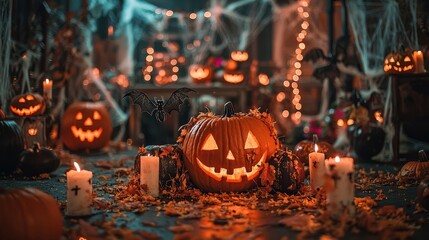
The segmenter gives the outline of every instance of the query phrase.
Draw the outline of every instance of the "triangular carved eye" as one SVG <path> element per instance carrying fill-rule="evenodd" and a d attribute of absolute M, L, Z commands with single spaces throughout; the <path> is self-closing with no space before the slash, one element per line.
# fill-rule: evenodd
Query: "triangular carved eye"
<path fill-rule="evenodd" d="M 259 146 L 258 142 L 256 138 L 251 131 L 249 131 L 246 139 L 245 146 L 244 148 L 247 149 L 251 149 L 258 148 Z"/>
<path fill-rule="evenodd" d="M 26 99 L 30 101 L 30 100 L 34 100 L 34 97 L 32 95 L 28 95 L 27 94 Z"/>
<path fill-rule="evenodd" d="M 411 60 L 409 56 L 407 56 L 404 58 L 404 62 L 411 62 Z"/>
<path fill-rule="evenodd" d="M 76 120 L 82 120 L 83 118 L 83 114 L 80 112 L 78 112 L 75 117 Z"/>
<path fill-rule="evenodd" d="M 202 150 L 217 150 L 218 148 L 218 147 L 214 138 L 212 134 L 209 134 L 205 141 L 203 145 Z"/>
<path fill-rule="evenodd" d="M 93 118 L 95 120 L 100 120 L 101 118 L 101 116 L 98 111 L 94 111 Z"/>
<path fill-rule="evenodd" d="M 22 103 L 26 102 L 25 98 L 21 97 L 22 98 L 19 98 L 18 102 Z"/>

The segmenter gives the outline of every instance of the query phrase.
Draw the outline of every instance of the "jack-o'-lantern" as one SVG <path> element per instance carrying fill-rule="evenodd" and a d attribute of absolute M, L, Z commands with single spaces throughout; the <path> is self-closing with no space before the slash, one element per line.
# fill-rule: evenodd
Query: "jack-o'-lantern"
<path fill-rule="evenodd" d="M 13 114 L 17 116 L 33 116 L 43 114 L 43 113 L 45 109 L 45 105 L 43 97 L 39 94 L 35 93 L 28 93 L 24 94 L 21 94 L 16 96 L 11 99 L 10 105 L 10 109 Z"/>
<path fill-rule="evenodd" d="M 243 51 L 234 51 L 232 52 L 231 53 L 231 59 L 238 62 L 243 62 L 247 61 L 249 56 L 247 52 Z"/>
<path fill-rule="evenodd" d="M 224 81 L 227 83 L 234 84 L 238 84 L 243 82 L 244 80 L 244 74 L 241 72 L 225 72 L 224 75 Z"/>
<path fill-rule="evenodd" d="M 112 131 L 111 120 L 110 116 L 104 104 L 97 102 L 79 102 L 70 105 L 64 114 L 62 121 L 61 132 L 61 139 L 64 145 L 69 149 L 73 151 L 86 150 L 95 150 L 103 147 L 108 143 Z"/>
<path fill-rule="evenodd" d="M 212 80 L 213 74 L 213 70 L 209 66 L 205 66 L 196 64 L 194 64 L 189 67 L 189 75 L 195 84 L 196 83 L 200 83 L 209 82 Z"/>
<path fill-rule="evenodd" d="M 387 73 L 411 73 L 415 71 L 415 65 L 411 51 L 405 51 L 401 52 L 394 52 L 387 55 L 384 61 L 384 72 Z"/>
<path fill-rule="evenodd" d="M 182 145 L 185 166 L 193 183 L 203 191 L 212 192 L 238 192 L 247 190 L 254 186 L 257 178 L 259 176 L 264 164 L 275 152 L 278 147 L 278 142 L 275 129 L 270 115 L 266 113 L 261 113 L 257 110 L 251 110 L 249 114 L 241 113 L 234 114 L 232 104 L 233 103 L 229 102 L 225 104 L 225 113 L 221 116 L 217 116 L 210 112 L 206 113 L 201 113 L 199 116 L 192 118 L 188 124 L 181 128 L 181 133 L 178 140 Z"/>

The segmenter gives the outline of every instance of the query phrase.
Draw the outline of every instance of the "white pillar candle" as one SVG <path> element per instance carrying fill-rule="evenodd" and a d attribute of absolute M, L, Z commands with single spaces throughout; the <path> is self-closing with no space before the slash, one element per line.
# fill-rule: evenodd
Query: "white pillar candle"
<path fill-rule="evenodd" d="M 159 157 L 153 156 L 140 156 L 140 184 L 142 185 L 146 185 L 144 188 L 146 189 L 148 194 L 154 197 L 158 197 L 159 193 Z"/>
<path fill-rule="evenodd" d="M 85 170 L 80 170 L 79 165 L 75 162 L 74 164 L 77 170 L 72 170 L 68 171 L 66 175 L 67 181 L 67 216 L 83 216 L 91 214 L 92 212 L 91 206 L 92 202 L 92 180 L 93 172 Z"/>
<path fill-rule="evenodd" d="M 415 64 L 415 73 L 421 73 L 425 72 L 424 62 L 423 53 L 420 51 L 414 51 L 413 53 L 413 57 Z"/>
<path fill-rule="evenodd" d="M 324 184 L 325 166 L 325 154 L 323 153 L 319 153 L 317 144 L 315 144 L 315 152 L 310 153 L 309 156 L 309 160 L 310 180 L 310 186 L 313 191 L 318 191 L 323 184 Z"/>
<path fill-rule="evenodd" d="M 52 98 L 52 93 L 53 81 L 52 81 L 48 79 L 47 78 L 44 82 L 43 80 L 43 89 L 44 97 L 45 97 L 49 100 L 53 99 Z"/>
<path fill-rule="evenodd" d="M 326 161 L 326 172 L 328 176 L 327 181 L 329 181 L 329 184 L 324 184 L 332 186 L 326 188 L 327 196 L 327 208 L 331 213 L 334 217 L 340 217 L 346 207 L 350 214 L 354 215 L 355 210 L 354 203 L 354 195 L 355 191 L 354 184 L 354 163 L 353 159 L 348 157 L 340 158 L 338 156 L 335 158 L 331 158 Z"/>

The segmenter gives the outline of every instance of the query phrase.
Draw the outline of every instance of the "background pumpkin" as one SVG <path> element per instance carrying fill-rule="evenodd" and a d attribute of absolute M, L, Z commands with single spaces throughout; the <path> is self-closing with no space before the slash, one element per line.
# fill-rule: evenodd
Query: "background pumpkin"
<path fill-rule="evenodd" d="M 196 83 L 204 83 L 211 82 L 213 77 L 213 70 L 210 66 L 206 66 L 197 64 L 194 64 L 189 67 L 189 75 L 195 84 Z"/>
<path fill-rule="evenodd" d="M 163 188 L 167 186 L 172 186 L 174 181 L 174 184 L 178 184 L 179 179 L 183 172 L 182 151 L 176 143 L 171 145 L 149 145 L 144 147 L 137 155 L 135 159 L 134 166 L 134 170 L 136 173 L 140 173 L 140 156 L 147 156 L 145 155 L 158 156 L 160 163 L 159 170 L 159 179 L 160 187 Z"/>
<path fill-rule="evenodd" d="M 39 146 L 41 145 L 35 142 L 33 148 L 28 149 L 21 153 L 19 169 L 27 176 L 36 176 L 43 173 L 49 173 L 54 171 L 58 168 L 60 164 L 60 160 L 53 150 L 49 148 Z"/>
<path fill-rule="evenodd" d="M 61 127 L 61 139 L 64 145 L 69 149 L 73 151 L 86 150 L 97 150 L 107 145 L 110 139 L 110 136 L 112 132 L 111 118 L 104 104 L 100 102 L 78 102 L 69 106 L 63 116 Z"/>
<path fill-rule="evenodd" d="M 421 207 L 426 208 L 424 209 L 429 210 L 429 175 L 422 180 L 417 188 L 417 201 Z"/>
<path fill-rule="evenodd" d="M 20 153 L 24 150 L 24 142 L 22 133 L 20 128 L 16 122 L 9 120 L 0 120 L 0 154 L 1 158 L 0 163 L 0 172 L 7 173 L 13 172 L 17 167 L 19 163 L 19 157 Z"/>
<path fill-rule="evenodd" d="M 56 200 L 48 194 L 34 188 L 21 188 L 19 189 L 0 189 L 0 239 L 4 240 L 15 239 L 24 239 L 28 240 L 37 239 L 56 240 L 60 239 L 63 231 L 63 218 Z"/>
<path fill-rule="evenodd" d="M 191 179 L 195 185 L 204 191 L 211 192 L 236 192 L 248 190 L 255 185 L 254 179 L 259 176 L 262 165 L 276 150 L 278 146 L 278 140 L 270 116 L 265 113 L 259 113 L 256 109 L 248 114 L 240 113 L 234 115 L 231 102 L 225 103 L 225 114 L 222 116 L 216 116 L 211 113 L 203 114 L 191 119 L 189 123 L 182 128 L 178 142 L 182 142 L 185 166 L 189 173 Z"/>
<path fill-rule="evenodd" d="M 316 141 L 318 146 L 318 152 L 324 153 L 325 154 L 325 158 L 328 158 L 335 157 L 337 154 L 335 150 L 331 144 L 327 142 L 323 141 L 318 141 L 318 139 L 317 135 L 313 135 L 313 141 L 307 140 L 303 140 L 297 143 L 294 148 L 293 152 L 298 158 L 305 166 L 308 166 L 309 162 L 309 154 L 315 150 L 314 146 L 314 142 Z"/>
<path fill-rule="evenodd" d="M 413 182 L 417 180 L 418 181 L 422 180 L 425 176 L 429 175 L 429 162 L 426 154 L 424 150 L 420 150 L 418 154 L 419 156 L 419 160 L 415 161 L 410 161 L 403 165 L 401 169 L 398 174 L 401 179 L 405 181 L 408 181 Z"/>
<path fill-rule="evenodd" d="M 403 50 L 405 51 L 393 52 L 387 55 L 384 61 L 384 72 L 387 73 L 411 73 L 415 71 L 415 64 L 413 58 L 412 51 L 408 50 Z"/>
<path fill-rule="evenodd" d="M 25 93 L 27 94 L 23 94 L 17 95 L 11 99 L 10 104 L 10 109 L 13 114 L 17 116 L 31 116 L 40 115 L 44 113 L 45 109 L 45 104 L 44 99 L 40 94 L 34 93 Z"/>
<path fill-rule="evenodd" d="M 269 163 L 270 165 L 274 166 L 275 172 L 275 180 L 272 187 L 276 190 L 281 192 L 285 192 L 289 194 L 294 194 L 300 189 L 304 182 L 305 178 L 305 173 L 304 166 L 297 157 L 293 155 L 291 151 L 287 151 L 280 149 L 270 158 Z"/>

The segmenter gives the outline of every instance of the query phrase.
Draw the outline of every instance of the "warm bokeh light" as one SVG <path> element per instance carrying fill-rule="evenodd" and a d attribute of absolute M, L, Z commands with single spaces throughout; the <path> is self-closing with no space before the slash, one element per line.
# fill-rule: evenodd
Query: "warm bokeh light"
<path fill-rule="evenodd" d="M 288 110 L 284 110 L 283 112 L 282 110 L 282 115 L 285 119 L 286 118 L 289 116 L 289 111 Z"/>
<path fill-rule="evenodd" d="M 286 97 L 286 94 L 283 92 L 279 92 L 276 97 L 276 99 L 278 102 L 282 102 Z"/>
<path fill-rule="evenodd" d="M 189 18 L 193 20 L 197 18 L 197 14 L 195 13 L 191 13 L 189 16 Z"/>

